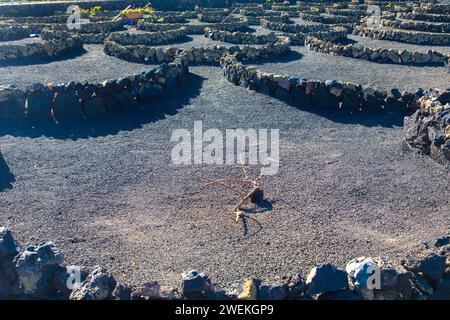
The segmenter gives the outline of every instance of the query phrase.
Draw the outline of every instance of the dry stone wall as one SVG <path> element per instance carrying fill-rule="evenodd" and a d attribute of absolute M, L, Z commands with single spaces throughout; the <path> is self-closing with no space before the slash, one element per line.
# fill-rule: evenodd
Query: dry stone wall
<path fill-rule="evenodd" d="M 0 45 L 0 62 L 17 62 L 40 58 L 44 58 L 57 57 L 69 53 L 77 52 L 82 50 L 83 46 L 81 39 L 77 35 L 72 35 L 66 32 L 54 31 L 45 31 L 44 29 L 42 39 L 46 41 L 36 41 L 35 43 L 17 44 Z"/>
<path fill-rule="evenodd" d="M 133 108 L 144 102 L 160 97 L 167 91 L 173 90 L 183 82 L 188 71 L 187 62 L 183 57 L 175 57 L 170 63 L 162 65 L 147 72 L 117 79 L 109 80 L 99 83 L 76 83 L 72 82 L 65 84 L 36 84 L 25 90 L 20 90 L 14 87 L 0 87 L 0 119 L 20 120 L 24 119 L 34 122 L 40 122 L 52 119 L 57 122 L 94 117 L 123 108 Z"/>
<path fill-rule="evenodd" d="M 444 65 L 448 65 L 450 54 L 446 55 L 436 51 L 430 50 L 425 53 L 413 51 L 393 49 L 375 48 L 366 47 L 361 45 L 344 45 L 322 40 L 316 37 L 308 36 L 305 41 L 305 46 L 310 50 L 318 52 L 353 58 L 368 60 L 375 62 L 401 64 L 427 65 L 429 64 Z"/>
<path fill-rule="evenodd" d="M 443 34 L 423 32 L 415 31 L 411 31 L 391 29 L 379 29 L 369 28 L 361 26 L 356 26 L 353 32 L 354 34 L 375 39 L 386 40 L 408 43 L 414 44 L 429 45 L 450 45 L 450 34 Z"/>
<path fill-rule="evenodd" d="M 304 13 L 302 13 L 301 16 L 304 20 L 326 24 L 337 24 L 358 23 L 361 19 L 358 17 L 345 15 L 341 16 L 331 15 L 316 15 Z"/>
<path fill-rule="evenodd" d="M 410 30 L 414 30 L 433 33 L 450 33 L 450 23 L 431 23 L 419 21 L 407 20 L 381 20 L 381 24 L 385 27 L 399 29 Z"/>
<path fill-rule="evenodd" d="M 8 25 L 0 25 L 0 42 L 2 41 L 6 41 L 17 40 L 29 37 L 30 33 L 32 33 L 30 29 L 29 28 L 24 26 Z"/>
<path fill-rule="evenodd" d="M 306 25 L 290 24 L 275 22 L 271 20 L 267 20 L 263 19 L 262 21 L 261 19 L 261 26 L 265 28 L 270 30 L 279 31 L 287 33 L 307 33 L 312 32 L 325 31 L 329 29 L 329 27 L 325 25 Z"/>
<path fill-rule="evenodd" d="M 232 32 L 244 32 L 248 30 L 248 25 L 245 23 L 226 23 L 212 24 L 190 25 L 173 23 L 150 23 L 143 20 L 139 20 L 136 27 L 140 30 L 151 32 L 167 31 L 168 30 L 179 29 L 183 27 L 187 29 L 187 34 L 204 34 L 206 28 L 214 27 L 215 29 L 227 31 Z"/>
<path fill-rule="evenodd" d="M 444 236 L 438 239 L 434 245 L 434 249 L 422 254 L 407 256 L 400 262 L 391 262 L 379 257 L 360 257 L 350 260 L 342 269 L 330 263 L 325 263 L 312 268 L 305 278 L 301 270 L 296 273 L 282 276 L 277 282 L 265 283 L 250 274 L 237 289 L 226 288 L 222 289 L 214 285 L 209 276 L 192 269 L 182 273 L 179 288 L 162 286 L 155 280 L 132 286 L 117 281 L 112 273 L 100 266 L 89 267 L 65 264 L 63 255 L 53 242 L 48 242 L 38 245 L 29 245 L 22 248 L 9 229 L 0 226 L 0 299 L 117 300 L 199 300 L 293 300 L 302 299 L 331 300 L 384 300 L 401 299 L 405 300 L 450 299 L 450 237 Z M 374 286 L 369 286 L 369 282 L 373 284 L 370 276 L 374 270 L 377 274 L 377 281 Z"/>
<path fill-rule="evenodd" d="M 274 33 L 264 34 L 257 34 L 238 32 L 230 32 L 219 30 L 212 28 L 205 28 L 205 37 L 206 37 L 212 40 L 225 42 L 235 44 L 259 44 L 261 45 L 270 43 L 281 42 L 283 41 L 286 42 L 290 41 L 284 36 L 278 36 Z"/>
<path fill-rule="evenodd" d="M 172 29 L 164 31 L 148 32 L 135 33 L 127 32 L 114 32 L 109 35 L 108 40 L 113 41 L 121 45 L 134 45 L 138 44 L 147 45 L 152 45 L 170 42 L 184 37 L 189 33 L 186 27 L 182 27 L 177 29 Z"/>
<path fill-rule="evenodd" d="M 446 165 L 450 166 L 450 91 L 441 91 L 435 90 L 429 95 L 422 97 L 419 101 L 420 107 L 413 115 L 405 117 L 405 122 L 403 130 L 406 140 L 411 148 L 422 154 L 429 155 L 434 159 Z"/>
<path fill-rule="evenodd" d="M 251 66 L 245 66 L 233 55 L 224 55 L 220 60 L 223 71 L 225 77 L 231 82 L 265 94 L 278 97 L 282 99 L 303 101 L 307 104 L 319 106 L 326 108 L 334 108 L 350 113 L 367 110 L 377 110 L 381 111 L 385 110 L 402 113 L 409 109 L 413 109 L 417 108 L 419 99 L 424 93 L 422 89 L 414 93 L 402 92 L 395 88 L 388 91 L 382 91 L 349 82 L 344 82 L 333 80 L 322 81 L 316 80 L 309 80 L 301 78 L 278 75 L 265 72 Z"/>
<path fill-rule="evenodd" d="M 342 27 L 334 27 L 327 25 L 320 25 L 308 26 L 298 25 L 291 27 L 291 25 L 285 24 L 275 23 L 264 20 L 260 23 L 266 29 L 286 32 L 282 35 L 289 37 L 292 45 L 304 45 L 305 41 L 308 36 L 312 36 L 322 40 L 334 42 L 347 38 L 347 29 Z"/>
<path fill-rule="evenodd" d="M 165 48 L 156 48 L 143 45 L 134 45 L 124 46 L 112 41 L 106 41 L 104 47 L 104 52 L 109 55 L 117 57 L 126 60 L 137 62 L 154 62 L 158 63 L 171 61 L 179 56 L 183 56 L 189 64 L 194 63 L 205 63 L 213 62 L 218 63 L 221 56 L 227 53 L 231 53 L 244 60 L 268 59 L 266 58 L 282 55 L 290 51 L 290 42 L 288 37 L 279 37 L 279 41 L 258 47 L 248 46 L 235 46 L 227 47 L 221 46 L 207 47 L 177 48 L 173 46 Z"/>
<path fill-rule="evenodd" d="M 397 13 L 396 17 L 400 19 L 411 20 L 416 20 L 434 22 L 450 23 L 450 15 L 444 15 L 446 14 L 440 15 L 423 13 L 409 12 L 400 12 L 402 13 Z"/>

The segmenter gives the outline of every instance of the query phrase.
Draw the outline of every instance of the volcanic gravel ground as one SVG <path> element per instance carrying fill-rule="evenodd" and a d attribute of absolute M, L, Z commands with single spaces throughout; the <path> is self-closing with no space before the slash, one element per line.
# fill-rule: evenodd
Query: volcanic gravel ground
<path fill-rule="evenodd" d="M 52 240 L 66 256 L 67 264 L 104 265 L 112 270 L 119 280 L 135 283 L 157 278 L 162 284 L 178 285 L 181 271 L 193 268 L 206 272 L 220 285 L 235 285 L 251 274 L 270 282 L 285 274 L 307 271 L 316 264 L 331 262 L 343 267 L 348 260 L 361 255 L 382 256 L 396 260 L 422 248 L 422 244 L 448 233 L 450 178 L 444 168 L 427 157 L 414 154 L 404 144 L 401 130 L 403 119 L 401 115 L 382 113 L 349 115 L 315 110 L 306 106 L 293 106 L 279 100 L 232 85 L 222 76 L 219 67 L 190 67 L 192 73 L 185 85 L 163 99 L 151 102 L 148 111 L 128 110 L 122 114 L 109 114 L 103 119 L 69 123 L 63 127 L 7 123 L 0 124 L 0 172 L 2 179 L 0 198 L 0 223 L 14 230 L 16 238 L 24 245 Z M 245 225 L 234 221 L 229 211 L 238 201 L 233 193 L 216 186 L 203 186 L 200 176 L 216 178 L 243 176 L 239 165 L 175 165 L 171 162 L 172 130 L 183 128 L 192 130 L 194 120 L 203 120 L 203 128 L 271 128 L 280 130 L 280 169 L 277 175 L 264 178 L 264 189 L 267 202 L 263 207 L 252 207 Z M 109 66 L 115 73 L 106 68 L 106 60 L 91 78 L 106 78 L 132 72 L 129 66 L 140 67 L 113 59 Z M 23 79 L 35 81 L 44 76 L 37 65 L 22 75 Z M 69 73 L 52 75 L 61 81 L 75 78 L 71 65 L 64 61 Z M 304 74 L 305 69 L 288 62 L 283 68 L 291 74 Z M 12 69 L 8 77 L 18 83 L 18 69 Z M 316 76 L 327 70 L 316 63 Z M 249 170 L 256 176 L 259 168 L 252 166 Z M 429 84 L 419 77 L 416 82 Z M 407 85 L 409 78 L 400 82 Z"/>
<path fill-rule="evenodd" d="M 230 84 L 222 75 L 219 67 L 199 66 L 190 68 L 192 73 L 184 86 L 149 105 L 146 111 L 132 110 L 87 121 L 69 123 L 61 127 L 51 124 L 39 126 L 22 123 L 0 123 L 0 223 L 13 229 L 22 245 L 53 240 L 65 254 L 68 264 L 106 265 L 121 280 L 133 283 L 156 279 L 164 284 L 177 285 L 182 271 L 192 267 L 207 272 L 221 285 L 235 285 L 248 275 L 253 274 L 267 281 L 274 281 L 281 275 L 300 271 L 304 273 L 317 264 L 330 261 L 343 267 L 346 261 L 360 255 L 385 256 L 395 260 L 423 248 L 423 244 L 449 232 L 448 222 L 450 181 L 447 171 L 429 158 L 413 154 L 404 144 L 401 130 L 404 115 L 383 113 L 348 115 L 317 110 L 306 106 L 295 106 Z M 252 206 L 246 224 L 234 222 L 230 210 L 238 201 L 232 193 L 219 187 L 205 187 L 199 177 L 241 177 L 240 166 L 178 166 L 171 163 L 172 130 L 183 128 L 192 129 L 194 120 L 203 120 L 203 128 L 280 128 L 280 169 L 278 174 L 264 179 L 267 202 L 263 207 Z M 387 88 L 397 86 L 402 90 L 423 87 L 447 87 L 450 79 L 444 68 L 386 65 L 312 52 L 295 46 L 294 53 L 278 61 L 270 61 L 257 67 L 267 71 L 318 79 L 340 79 Z M 141 72 L 153 66 L 128 62 L 103 54 L 101 45 L 85 45 L 86 52 L 60 61 L 0 68 L 0 83 L 23 87 L 36 82 L 100 81 Z M 205 41 L 203 36 L 193 36 L 193 40 L 182 45 L 195 46 Z M 253 173 L 258 174 L 258 168 L 251 167 Z"/>

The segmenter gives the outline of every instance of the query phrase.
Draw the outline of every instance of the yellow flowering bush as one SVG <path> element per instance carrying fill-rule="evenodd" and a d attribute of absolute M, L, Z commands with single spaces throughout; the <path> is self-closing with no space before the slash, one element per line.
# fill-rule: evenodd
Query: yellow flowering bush
<path fill-rule="evenodd" d="M 123 15 L 130 19 L 136 19 L 141 17 L 145 14 L 152 15 L 154 15 L 154 10 L 148 3 L 147 5 L 141 8 L 134 8 L 122 10 L 121 13 Z"/>
<path fill-rule="evenodd" d="M 100 6 L 95 6 L 95 7 L 87 9 L 80 8 L 80 12 L 85 14 L 89 14 L 90 15 L 95 14 L 102 9 L 101 8 Z"/>

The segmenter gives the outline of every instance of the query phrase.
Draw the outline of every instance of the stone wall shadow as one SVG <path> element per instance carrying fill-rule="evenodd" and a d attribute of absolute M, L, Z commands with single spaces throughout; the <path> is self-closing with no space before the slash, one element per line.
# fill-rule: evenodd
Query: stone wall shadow
<path fill-rule="evenodd" d="M 386 127 L 403 126 L 404 117 L 411 114 L 416 110 L 407 110 L 399 109 L 393 106 L 385 110 L 380 108 L 369 107 L 361 111 L 357 110 L 340 110 L 337 101 L 332 102 L 324 101 L 313 101 L 310 97 L 306 96 L 300 99 L 296 99 L 283 93 L 283 94 L 256 91 L 257 93 L 262 94 L 274 99 L 282 101 L 288 105 L 302 111 L 312 113 L 328 119 L 334 122 L 344 124 L 359 124 L 368 127 L 379 126 Z"/>
<path fill-rule="evenodd" d="M 104 136 L 117 134 L 120 131 L 130 131 L 142 127 L 142 125 L 163 119 L 168 115 L 175 115 L 180 109 L 189 104 L 190 100 L 199 95 L 204 79 L 196 74 L 189 73 L 184 82 L 180 87 L 176 88 L 176 92 L 167 92 L 161 97 L 142 104 L 138 107 L 122 108 L 125 110 L 106 112 L 100 116 L 84 120 L 66 119 L 59 124 L 50 119 L 41 120 L 35 123 L 30 120 L 11 121 L 3 120 L 0 121 L 0 136 L 8 135 L 22 137 L 29 137 L 34 138 L 42 136 L 51 137 L 57 139 L 69 139 L 73 140 Z"/>
<path fill-rule="evenodd" d="M 12 183 L 15 182 L 15 178 L 11 171 L 10 171 L 9 167 L 3 157 L 1 153 L 0 154 L 0 192 L 7 189 L 12 189 Z"/>
<path fill-rule="evenodd" d="M 342 124 L 358 124 L 367 127 L 381 126 L 382 127 L 391 128 L 397 126 L 403 126 L 404 117 L 413 113 L 413 111 L 401 110 L 385 110 L 378 108 L 369 108 L 365 110 L 351 110 L 353 111 L 339 109 L 338 105 L 322 103 L 312 103 L 309 99 L 295 100 L 274 96 L 283 101 L 289 105 L 303 111 L 315 114 L 334 122 Z"/>

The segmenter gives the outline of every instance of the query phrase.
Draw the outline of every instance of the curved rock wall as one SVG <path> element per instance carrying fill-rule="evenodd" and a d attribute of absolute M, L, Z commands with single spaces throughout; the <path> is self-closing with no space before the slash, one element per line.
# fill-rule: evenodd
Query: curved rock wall
<path fill-rule="evenodd" d="M 432 64 L 447 65 L 449 60 L 450 54 L 447 56 L 437 51 L 431 50 L 425 53 L 419 52 L 413 52 L 406 50 L 391 49 L 375 48 L 371 48 L 360 45 L 342 45 L 322 40 L 316 37 L 308 36 L 305 41 L 305 46 L 310 50 L 318 52 L 353 58 L 362 59 L 377 62 L 385 63 L 406 64 L 423 65 Z"/>
<path fill-rule="evenodd" d="M 397 18 L 401 19 L 412 20 L 426 21 L 433 22 L 437 22 L 450 23 L 450 15 L 446 15 L 444 14 L 440 15 L 423 13 L 405 12 L 401 13 L 397 13 Z"/>
<path fill-rule="evenodd" d="M 165 23 L 150 23 L 143 20 L 139 20 L 136 27 L 139 30 L 151 32 L 167 31 L 168 30 L 179 29 L 183 27 L 187 29 L 187 34 L 204 34 L 206 28 L 214 27 L 215 29 L 227 31 L 231 32 L 246 31 L 248 30 L 248 25 L 245 23 L 229 23 L 211 24 L 193 25 Z"/>
<path fill-rule="evenodd" d="M 13 24 L 5 25 L 0 26 L 0 41 L 5 41 L 16 40 L 29 37 L 32 34 L 40 34 L 44 29 L 48 29 L 62 31 L 68 31 L 73 33 L 73 35 L 78 35 L 82 42 L 87 43 L 102 43 L 111 32 L 115 31 L 124 30 L 124 23 L 121 19 L 117 21 L 103 21 L 84 23 L 80 24 L 80 29 L 75 32 L 68 29 L 66 23 L 55 24 L 51 23 L 27 23 L 17 26 Z"/>
<path fill-rule="evenodd" d="M 220 60 L 224 75 L 232 83 L 266 94 L 278 97 L 282 99 L 303 101 L 307 104 L 319 106 L 326 108 L 334 108 L 342 110 L 344 112 L 354 112 L 368 110 L 385 110 L 397 112 L 404 112 L 409 108 L 417 109 L 418 99 L 423 95 L 423 91 L 419 90 L 415 93 L 401 92 L 395 88 L 390 90 L 389 92 L 376 90 L 372 88 L 349 82 L 344 82 L 333 80 L 324 81 L 301 79 L 296 77 L 292 77 L 273 74 L 261 71 L 251 66 L 246 66 L 239 62 L 234 55 L 224 55 Z"/>
<path fill-rule="evenodd" d="M 430 45 L 450 45 L 450 34 L 442 34 L 413 31 L 400 30 L 378 29 L 368 28 L 361 26 L 356 26 L 353 32 L 354 34 L 375 39 L 386 40 L 415 44 Z"/>
<path fill-rule="evenodd" d="M 148 32 L 137 33 L 123 32 L 114 32 L 110 34 L 107 40 L 116 42 L 121 45 L 135 45 L 139 44 L 146 45 L 151 45 L 165 43 L 179 39 L 185 37 L 187 34 L 187 28 L 183 27 L 177 29 L 173 29 L 164 31 Z"/>
<path fill-rule="evenodd" d="M 421 3 L 423 4 L 419 7 L 414 8 L 416 12 L 422 13 L 433 14 L 445 14 L 450 15 L 450 4 L 440 3 L 435 3 L 431 4 Z"/>
<path fill-rule="evenodd" d="M 6 41 L 17 40 L 29 37 L 30 33 L 32 33 L 28 27 L 12 25 L 4 25 L 0 26 L 0 41 Z"/>
<path fill-rule="evenodd" d="M 312 32 L 325 31 L 329 29 L 329 27 L 325 25 L 306 25 L 290 24 L 275 22 L 271 20 L 267 20 L 263 19 L 262 21 L 261 19 L 261 26 L 267 29 L 271 30 L 284 32 L 289 33 L 307 33 Z"/>
<path fill-rule="evenodd" d="M 203 14 L 197 19 L 201 22 L 208 23 L 221 23 L 225 21 L 225 20 L 230 23 L 239 23 L 241 20 L 241 18 L 232 16 L 224 15 L 215 15 L 207 14 Z"/>
<path fill-rule="evenodd" d="M 178 48 L 174 47 L 162 48 L 155 48 L 143 45 L 138 45 L 122 46 L 112 41 L 106 41 L 104 47 L 105 54 L 117 57 L 125 60 L 137 62 L 156 62 L 158 63 L 171 61 L 177 57 L 182 56 L 186 59 L 187 63 L 192 63 L 219 62 L 222 55 L 229 53 L 235 54 L 239 59 L 246 60 L 266 59 L 270 57 L 282 55 L 290 51 L 289 38 L 280 38 L 280 42 L 270 43 L 264 46 L 259 47 L 245 46 L 233 46 L 228 48 L 223 46 L 193 48 Z"/>
<path fill-rule="evenodd" d="M 333 24 L 352 23 L 356 23 L 360 21 L 359 17 L 345 15 L 343 16 L 332 16 L 316 15 L 304 13 L 302 13 L 301 16 L 304 20 L 326 24 Z"/>
<path fill-rule="evenodd" d="M 238 289 L 220 289 L 214 285 L 208 275 L 194 270 L 189 270 L 182 273 L 179 288 L 162 286 L 156 281 L 149 281 L 139 285 L 131 286 L 116 281 L 112 273 L 100 266 L 89 268 L 84 266 L 68 265 L 64 263 L 64 256 L 51 241 L 37 246 L 30 245 L 23 249 L 15 240 L 9 229 L 0 226 L 0 299 L 47 299 L 96 300 L 150 300 L 154 299 L 199 300 L 289 300 L 306 299 L 329 300 L 384 300 L 401 299 L 405 300 L 450 299 L 450 237 L 439 238 L 436 242 L 434 250 L 425 254 L 407 257 L 400 263 L 387 261 L 381 258 L 359 257 L 349 261 L 343 270 L 329 263 L 312 268 L 304 279 L 301 272 L 283 276 L 275 283 L 264 283 L 251 275 L 244 280 Z M 375 270 L 376 278 L 370 278 Z"/>
<path fill-rule="evenodd" d="M 17 17 L 6 17 L 3 19 L 10 19 L 19 24 L 32 24 L 36 23 L 41 24 L 62 24 L 66 23 L 69 16 L 68 14 L 66 15 L 57 15 L 38 17 L 33 16 Z"/>
<path fill-rule="evenodd" d="M 158 17 L 164 17 L 162 18 L 171 17 L 177 17 L 187 19 L 196 19 L 197 17 L 197 13 L 194 11 L 155 11 L 155 15 Z"/>
<path fill-rule="evenodd" d="M 172 90 L 183 81 L 188 71 L 186 60 L 182 57 L 175 57 L 171 63 L 163 64 L 159 67 L 143 73 L 123 78 L 105 81 L 101 83 L 73 83 L 53 85 L 36 84 L 25 90 L 19 90 L 13 87 L 6 87 L 0 88 L 0 119 L 26 119 L 37 122 L 52 119 L 58 122 L 73 119 L 80 119 L 98 116 L 107 112 L 137 106 L 141 103 L 161 96 L 168 90 Z"/>
<path fill-rule="evenodd" d="M 0 61 L 4 62 L 21 61 L 45 57 L 56 57 L 68 53 L 76 52 L 82 50 L 83 46 L 81 39 L 77 36 L 62 32 L 43 31 L 44 36 L 42 39 L 46 41 L 33 43 L 0 45 Z"/>
<path fill-rule="evenodd" d="M 325 9 L 326 13 L 337 16 L 354 16 L 359 18 L 363 16 L 367 15 L 367 10 L 354 10 L 342 9 L 330 8 Z"/>
<path fill-rule="evenodd" d="M 36 16 L 49 16 L 55 14 L 56 11 L 65 12 L 68 6 L 74 4 L 79 4 L 79 1 L 58 1 L 56 2 L 42 2 L 14 3 L 0 4 L 0 12 L 5 16 L 27 16 L 31 13 Z M 236 3 L 265 3 L 265 0 L 152 0 L 152 6 L 155 10 L 174 11 L 188 10 L 190 11 L 194 10 L 197 5 L 204 8 L 209 7 L 223 8 L 228 7 Z M 105 10 L 122 10 L 129 5 L 133 4 L 137 7 L 143 7 L 149 2 L 146 0 L 91 0 L 87 1 L 83 1 L 83 7 L 90 8 L 97 6 L 101 6 Z"/>
<path fill-rule="evenodd" d="M 400 20 L 381 20 L 381 24 L 386 27 L 398 29 L 410 30 L 414 30 L 433 33 L 450 33 L 450 23 L 432 23 L 419 21 L 407 20 L 398 21 Z"/>
<path fill-rule="evenodd" d="M 288 37 L 282 36 L 278 36 L 274 33 L 264 34 L 257 34 L 238 32 L 230 32 L 219 30 L 212 28 L 205 28 L 205 37 L 206 37 L 212 40 L 225 42 L 235 44 L 265 44 L 284 41 L 285 42 L 289 41 Z"/>

